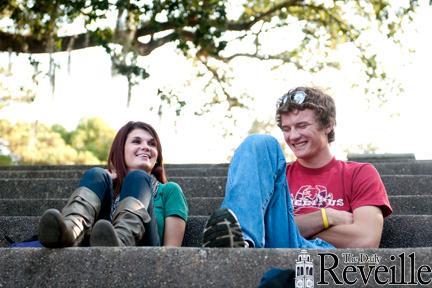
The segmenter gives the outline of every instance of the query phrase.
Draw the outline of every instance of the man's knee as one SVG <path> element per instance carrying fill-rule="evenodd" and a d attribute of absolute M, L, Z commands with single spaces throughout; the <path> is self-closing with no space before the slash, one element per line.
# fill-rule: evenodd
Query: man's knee
<path fill-rule="evenodd" d="M 251 135 L 246 138 L 243 143 L 244 145 L 255 146 L 277 146 L 280 144 L 279 143 L 276 138 L 270 135 L 264 134 L 255 134 Z"/>

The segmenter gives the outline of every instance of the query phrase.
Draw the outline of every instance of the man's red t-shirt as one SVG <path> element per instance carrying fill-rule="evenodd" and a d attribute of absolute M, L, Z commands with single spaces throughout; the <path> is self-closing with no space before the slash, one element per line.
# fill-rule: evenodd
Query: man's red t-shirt
<path fill-rule="evenodd" d="M 376 206 L 381 209 L 384 217 L 390 215 L 392 211 L 385 188 L 377 171 L 371 164 L 336 160 L 334 157 L 331 162 L 321 168 L 313 169 L 304 167 L 297 161 L 288 164 L 286 172 L 287 179 L 290 190 L 295 215 L 300 214 L 305 214 L 327 207 L 350 212 L 361 206 Z"/>

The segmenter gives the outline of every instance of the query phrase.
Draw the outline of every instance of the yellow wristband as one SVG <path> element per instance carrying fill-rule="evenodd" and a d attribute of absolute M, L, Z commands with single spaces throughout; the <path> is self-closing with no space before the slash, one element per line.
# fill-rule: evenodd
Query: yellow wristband
<path fill-rule="evenodd" d="M 329 225 L 327 216 L 325 208 L 321 208 L 321 212 L 323 224 L 324 229 L 330 228 L 329 227 Z"/>

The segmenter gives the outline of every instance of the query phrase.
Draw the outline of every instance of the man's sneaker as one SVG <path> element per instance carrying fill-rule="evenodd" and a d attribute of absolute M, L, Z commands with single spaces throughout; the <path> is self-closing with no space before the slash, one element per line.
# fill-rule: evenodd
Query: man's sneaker
<path fill-rule="evenodd" d="M 229 247 L 233 248 L 240 247 L 248 247 L 247 243 L 244 239 L 242 231 L 239 223 L 234 213 L 230 210 L 226 208 L 220 208 L 213 213 L 208 220 L 205 227 L 203 235 L 203 247 Z"/>

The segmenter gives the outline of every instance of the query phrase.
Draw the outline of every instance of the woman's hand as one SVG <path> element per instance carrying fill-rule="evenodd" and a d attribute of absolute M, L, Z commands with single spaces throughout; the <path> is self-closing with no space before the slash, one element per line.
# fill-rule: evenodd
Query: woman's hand
<path fill-rule="evenodd" d="M 112 179 L 113 180 L 115 180 L 117 177 L 117 175 L 115 171 L 112 171 L 108 169 L 105 169 L 105 170 L 109 175 Z"/>

